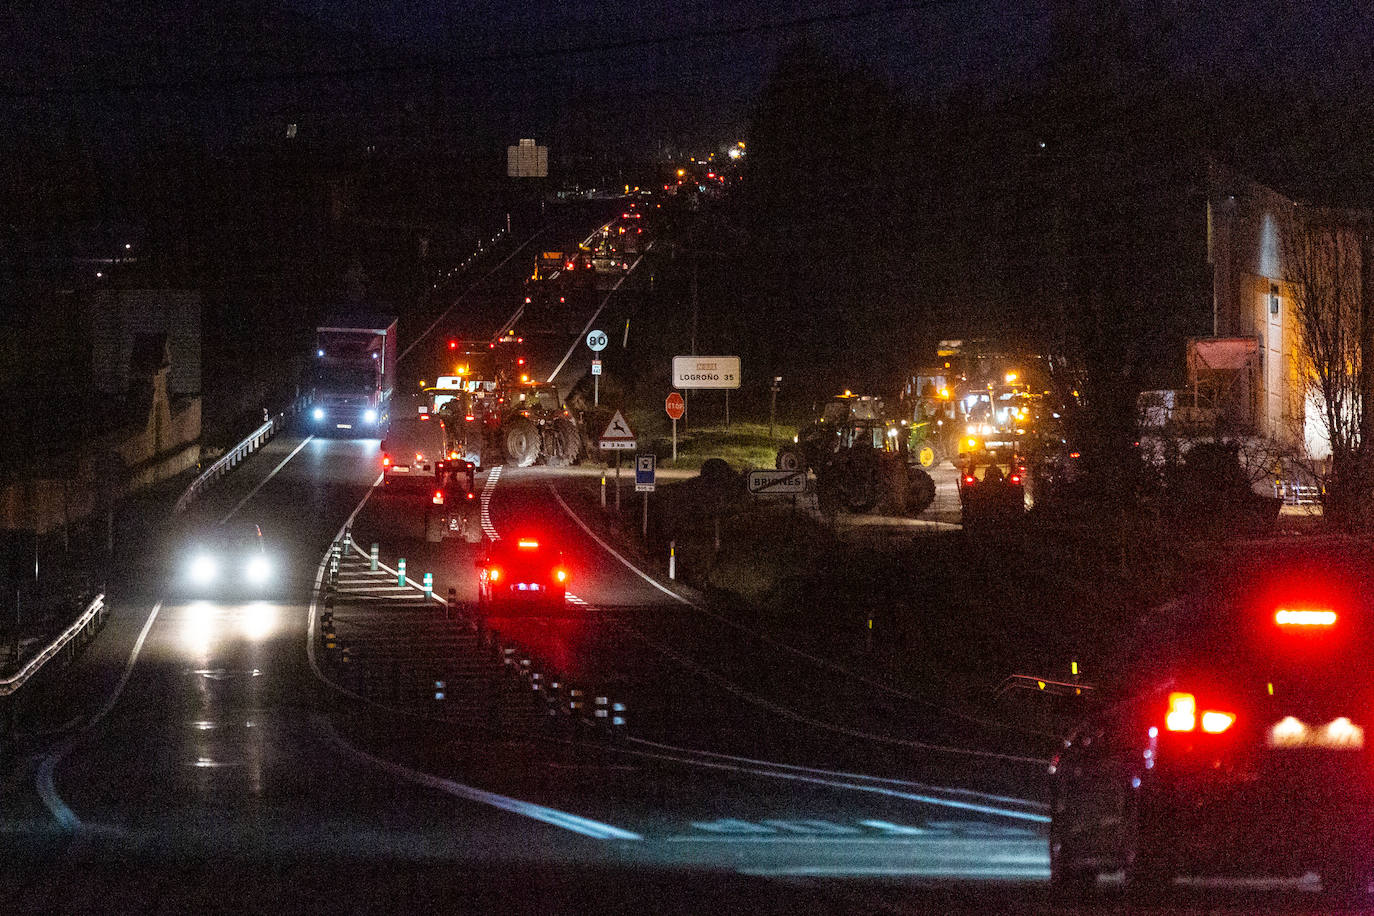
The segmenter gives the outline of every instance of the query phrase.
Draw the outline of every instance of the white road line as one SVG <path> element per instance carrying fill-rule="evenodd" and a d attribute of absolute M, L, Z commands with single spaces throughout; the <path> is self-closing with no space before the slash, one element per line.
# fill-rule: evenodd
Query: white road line
<path fill-rule="evenodd" d="M 317 716 L 316 721 L 321 730 L 341 749 L 400 778 L 462 798 L 534 819 L 595 839 L 637 841 L 643 838 L 639 834 L 566 812 L 468 786 L 403 766 L 368 753 L 346 742 L 322 716 Z M 332 689 L 361 702 L 394 711 L 338 684 L 325 676 L 319 666 L 315 651 L 315 633 L 320 589 L 329 563 L 329 553 L 325 554 L 318 567 L 310 604 L 306 638 L 307 656 L 310 667 L 317 678 Z M 380 474 L 336 534 L 334 540 L 340 539 L 363 508 L 382 479 Z"/>
<path fill-rule="evenodd" d="M 502 466 L 497 466 L 489 472 L 480 497 L 480 521 L 485 535 L 493 542 L 499 541 L 500 537 L 491 520 L 490 513 L 490 504 L 502 471 Z"/>
<path fill-rule="evenodd" d="M 775 648 L 851 678 L 884 693 L 934 708 L 947 715 L 985 727 L 1055 739 L 1061 737 L 1034 729 L 969 715 L 935 704 L 916 696 L 873 680 L 834 662 L 824 659 L 751 629 L 675 592 L 663 585 L 631 562 L 595 533 L 563 499 L 551 482 L 548 488 L 565 513 L 591 538 L 624 566 L 656 589 L 674 600 L 740 632 L 746 633 Z"/>
<path fill-rule="evenodd" d="M 398 364 L 403 359 L 417 346 L 430 335 L 433 331 L 468 294 L 478 284 L 491 277 L 503 267 L 535 239 L 544 233 L 545 229 L 541 229 L 531 236 L 490 271 L 473 284 L 468 290 L 458 296 L 448 308 L 426 328 L 424 332 L 402 351 L 397 360 Z"/>
<path fill-rule="evenodd" d="M 538 804 L 487 791 L 422 772 L 376 756 L 353 746 L 343 739 L 323 717 L 316 717 L 317 725 L 338 747 L 375 767 L 379 768 L 398 778 L 469 801 L 489 806 L 538 821 L 594 839 L 607 840 L 637 841 L 644 839 L 641 835 L 618 827 Z"/>
<path fill-rule="evenodd" d="M 119 681 L 105 703 L 90 720 L 78 735 L 44 757 L 36 773 L 36 787 L 44 804 L 63 831 L 76 832 L 83 825 L 79 818 L 61 798 L 55 785 L 55 768 L 76 745 L 81 735 L 87 733 L 113 709 L 128 681 L 152 627 L 162 607 L 162 601 L 158 600 L 153 606 L 136 640 Z"/>
<path fill-rule="evenodd" d="M 267 477 L 258 484 L 223 517 L 219 520 L 219 524 L 224 524 L 231 518 L 267 483 L 274 478 L 279 471 L 315 437 L 311 435 L 305 439 L 272 470 Z"/>
<path fill-rule="evenodd" d="M 641 254 L 632 266 L 622 275 L 608 292 L 579 335 L 574 339 L 567 352 L 548 378 L 547 383 L 552 383 L 578 346 L 585 338 L 611 297 L 638 266 L 643 258 Z"/>

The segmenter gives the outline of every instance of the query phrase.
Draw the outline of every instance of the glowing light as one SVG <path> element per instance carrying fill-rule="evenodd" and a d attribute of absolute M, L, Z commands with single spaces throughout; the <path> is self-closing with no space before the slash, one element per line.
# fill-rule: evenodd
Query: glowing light
<path fill-rule="evenodd" d="M 539 541 L 532 539 L 520 539 L 518 542 L 518 547 L 522 549 L 533 549 L 539 547 Z"/>
<path fill-rule="evenodd" d="M 1196 700 L 1192 694 L 1182 693 L 1170 693 L 1168 700 L 1168 711 L 1166 717 L 1166 728 L 1170 731 L 1192 731 L 1196 726 Z"/>
<path fill-rule="evenodd" d="M 1331 609 L 1299 609 L 1281 608 L 1276 611 L 1275 620 L 1278 625 L 1311 626 L 1332 626 L 1338 617 Z"/>
<path fill-rule="evenodd" d="M 1018 373 L 1014 371 L 1010 371 L 1005 374 L 1005 380 L 1007 384 L 1015 383 L 1018 379 Z"/>
<path fill-rule="evenodd" d="M 219 566 L 214 557 L 202 554 L 195 557 L 192 561 L 190 567 L 190 576 L 195 583 L 203 585 L 212 582 L 217 578 L 219 571 Z"/>
<path fill-rule="evenodd" d="M 255 602 L 244 608 L 240 616 L 240 628 L 244 638 L 252 642 L 263 642 L 276 631 L 278 613 L 277 608 L 265 602 Z"/>
<path fill-rule="evenodd" d="M 368 409 L 364 411 L 363 417 L 365 422 L 370 424 L 376 422 L 378 418 L 377 410 L 373 409 Z"/>
<path fill-rule="evenodd" d="M 317 421 L 322 421 L 325 417 L 325 411 L 321 408 L 318 407 L 313 410 L 312 414 L 313 418 Z"/>
<path fill-rule="evenodd" d="M 271 569 L 270 564 L 265 556 L 253 556 L 246 565 L 245 574 L 249 581 L 255 584 L 260 584 L 266 581 L 270 575 Z"/>
<path fill-rule="evenodd" d="M 554 570 L 554 576 L 557 582 L 562 583 L 566 583 L 568 578 L 568 574 L 566 570 L 560 568 Z"/>
<path fill-rule="evenodd" d="M 1287 716 L 1274 725 L 1271 729 L 1271 737 L 1274 743 L 1283 744 L 1300 743 L 1307 731 L 1306 726 L 1299 720 L 1292 716 Z"/>
<path fill-rule="evenodd" d="M 1362 746 L 1363 742 L 1363 729 L 1355 725 L 1346 717 L 1340 717 L 1327 724 L 1325 731 L 1328 744 Z"/>
<path fill-rule="evenodd" d="M 1214 711 L 1207 711 L 1202 714 L 1201 721 L 1201 727 L 1204 732 L 1211 734 L 1219 734 L 1229 729 L 1234 723 L 1236 718 L 1234 714 Z"/>

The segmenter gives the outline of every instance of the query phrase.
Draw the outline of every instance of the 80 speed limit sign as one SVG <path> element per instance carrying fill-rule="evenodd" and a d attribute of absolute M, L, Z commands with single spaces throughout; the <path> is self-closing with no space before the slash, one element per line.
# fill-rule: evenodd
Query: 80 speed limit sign
<path fill-rule="evenodd" d="M 591 330 L 586 337 L 586 344 L 593 352 L 598 352 L 604 349 L 608 343 L 607 335 L 602 330 Z"/>

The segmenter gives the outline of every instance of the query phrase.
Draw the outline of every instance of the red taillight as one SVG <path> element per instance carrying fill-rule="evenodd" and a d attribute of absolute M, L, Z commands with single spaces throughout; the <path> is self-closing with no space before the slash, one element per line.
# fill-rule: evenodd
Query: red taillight
<path fill-rule="evenodd" d="M 432 502 L 437 505 L 444 505 L 444 497 L 442 491 L 435 491 L 434 496 L 433 494 Z"/>
<path fill-rule="evenodd" d="M 963 479 L 963 483 L 967 486 L 975 485 L 976 481 L 974 477 L 969 475 L 965 475 Z"/>
<path fill-rule="evenodd" d="M 1199 715 L 1195 694 L 1176 692 L 1169 694 L 1165 724 L 1166 730 L 1174 732 L 1191 732 L 1197 730 L 1200 724 L 1202 732 L 1209 734 L 1221 734 L 1233 726 L 1237 717 L 1232 713 L 1214 710 L 1205 710 Z"/>
<path fill-rule="evenodd" d="M 525 365 L 525 360 L 522 356 L 517 359 L 517 366 L 521 366 Z"/>
<path fill-rule="evenodd" d="M 501 576 L 501 571 L 499 567 L 492 566 L 487 568 L 486 573 L 489 580 L 493 582 L 499 581 Z"/>
<path fill-rule="evenodd" d="M 1333 610 L 1324 608 L 1279 608 L 1275 614 L 1275 623 L 1282 626 L 1332 626 L 1336 622 L 1337 616 Z"/>
<path fill-rule="evenodd" d="M 475 499 L 475 494 L 469 490 L 466 495 L 466 499 L 471 500 Z"/>
<path fill-rule="evenodd" d="M 392 462 L 389 456 L 384 455 L 382 458 L 382 466 L 385 468 L 391 466 Z"/>
<path fill-rule="evenodd" d="M 469 414 L 464 416 L 465 421 L 469 422 L 474 421 L 475 417 L 474 415 Z"/>
<path fill-rule="evenodd" d="M 457 342 L 451 339 L 448 343 L 448 348 L 451 350 L 456 350 L 457 346 Z"/>
<path fill-rule="evenodd" d="M 520 539 L 518 542 L 518 547 L 522 549 L 535 549 L 539 547 L 539 541 L 532 539 Z"/>
<path fill-rule="evenodd" d="M 1203 731 L 1210 734 L 1220 734 L 1230 728 L 1237 718 L 1234 714 L 1216 711 L 1207 711 L 1202 714 L 1201 725 Z"/>
<path fill-rule="evenodd" d="M 1165 720 L 1166 728 L 1170 731 L 1193 731 L 1196 727 L 1196 700 L 1194 695 L 1186 693 L 1170 693 L 1168 699 L 1168 709 Z"/>
<path fill-rule="evenodd" d="M 1008 479 L 1010 484 L 1015 485 L 1019 485 L 1021 482 L 1021 476 L 1018 474 L 1012 474 Z"/>
<path fill-rule="evenodd" d="M 566 583 L 568 579 L 568 574 L 566 570 L 561 568 L 556 568 L 553 573 L 555 580 L 561 584 Z"/>

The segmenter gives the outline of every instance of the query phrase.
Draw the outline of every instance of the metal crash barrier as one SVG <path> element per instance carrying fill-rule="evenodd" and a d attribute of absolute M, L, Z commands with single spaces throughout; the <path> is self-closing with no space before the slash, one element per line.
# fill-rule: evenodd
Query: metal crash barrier
<path fill-rule="evenodd" d="M 285 424 L 285 414 L 279 414 L 264 423 L 222 456 L 195 479 L 180 496 L 174 508 L 174 513 L 178 514 L 182 512 L 210 485 L 239 464 L 273 437 Z"/>

